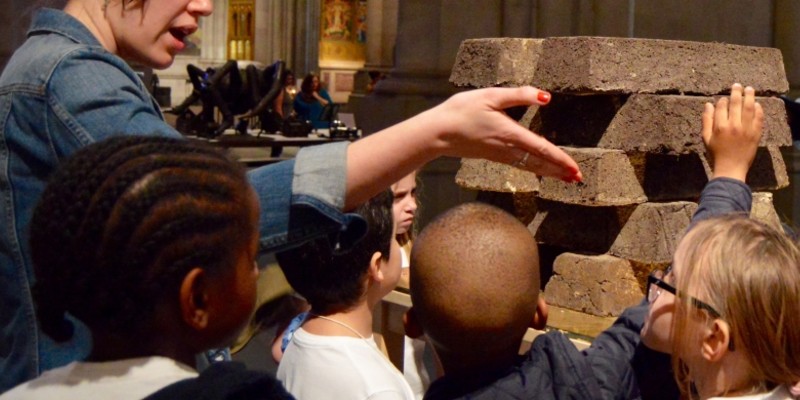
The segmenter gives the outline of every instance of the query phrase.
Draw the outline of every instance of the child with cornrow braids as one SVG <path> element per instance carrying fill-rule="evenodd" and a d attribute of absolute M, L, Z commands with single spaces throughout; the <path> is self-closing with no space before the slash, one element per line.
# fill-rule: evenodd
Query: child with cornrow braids
<path fill-rule="evenodd" d="M 192 368 L 196 353 L 229 344 L 246 322 L 254 306 L 256 291 L 259 205 L 242 168 L 217 150 L 177 139 L 132 136 L 115 138 L 81 149 L 58 170 L 45 190 L 32 218 L 30 240 L 37 281 L 33 289 L 38 318 L 45 333 L 59 341 L 69 340 L 74 331 L 67 315 L 82 321 L 91 331 L 94 346 L 87 360 L 56 368 L 4 394 L 0 398 L 31 399 L 48 398 L 71 399 L 96 398 L 133 399 L 150 398 L 238 398 L 283 399 L 292 398 L 275 379 L 229 362 L 215 363 L 200 375 Z"/>

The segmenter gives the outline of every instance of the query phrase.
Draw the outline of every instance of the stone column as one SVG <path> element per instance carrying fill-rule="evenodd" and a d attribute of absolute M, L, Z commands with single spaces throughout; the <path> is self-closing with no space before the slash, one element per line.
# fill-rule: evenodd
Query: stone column
<path fill-rule="evenodd" d="M 394 49 L 394 62 L 387 78 L 378 83 L 374 92 L 367 96 L 358 109 L 354 109 L 357 124 L 366 135 L 372 133 L 415 115 L 440 103 L 457 91 L 448 81 L 458 48 L 462 40 L 473 37 L 498 36 L 502 34 L 503 0 L 402 0 L 397 3 L 397 34 Z M 430 164 L 420 173 L 423 189 L 420 221 L 423 225 L 432 217 L 455 204 L 474 199 L 475 194 L 461 189 L 454 182 L 454 176 L 459 164 L 457 159 L 443 158 Z M 386 63 L 386 42 L 381 42 L 382 52 L 377 59 L 369 58 L 367 63 Z M 480 10 L 480 18 L 476 18 L 476 10 Z M 383 19 L 383 27 L 387 26 L 388 21 Z M 383 5 L 388 7 L 390 2 L 384 1 Z M 379 56 L 372 52 L 372 57 Z M 383 9 L 388 13 L 392 10 Z"/>

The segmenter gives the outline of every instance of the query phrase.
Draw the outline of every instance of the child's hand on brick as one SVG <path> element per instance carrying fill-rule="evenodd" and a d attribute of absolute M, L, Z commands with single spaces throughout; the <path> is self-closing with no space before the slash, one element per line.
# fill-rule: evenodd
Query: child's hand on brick
<path fill-rule="evenodd" d="M 744 88 L 737 83 L 732 85 L 730 98 L 720 98 L 714 107 L 711 103 L 706 103 L 702 119 L 703 128 L 702 133 L 703 139 L 713 160 L 713 177 L 727 177 L 745 181 L 749 169 L 755 157 L 758 144 L 762 135 L 764 115 L 761 105 L 755 101 L 755 90 L 751 87 Z"/>

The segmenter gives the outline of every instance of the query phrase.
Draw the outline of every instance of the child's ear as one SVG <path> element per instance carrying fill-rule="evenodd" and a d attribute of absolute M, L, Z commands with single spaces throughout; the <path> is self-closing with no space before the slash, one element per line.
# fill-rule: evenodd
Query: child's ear
<path fill-rule="evenodd" d="M 205 271 L 201 268 L 197 267 L 189 271 L 184 278 L 181 284 L 179 297 L 181 313 L 184 322 L 191 327 L 197 330 L 201 330 L 207 327 L 209 322 L 208 295 L 206 290 L 207 278 Z"/>
<path fill-rule="evenodd" d="M 371 279 L 377 282 L 383 282 L 384 276 L 382 266 L 382 257 L 381 259 L 382 253 L 380 252 L 375 252 L 372 256 L 370 261 L 369 272 Z"/>
<path fill-rule="evenodd" d="M 729 324 L 721 319 L 715 319 L 709 327 L 704 328 L 704 334 L 702 346 L 702 354 L 705 359 L 711 362 L 719 362 L 725 354 L 729 351 L 730 340 L 732 339 Z"/>
<path fill-rule="evenodd" d="M 416 339 L 422 337 L 424 333 L 423 327 L 419 323 L 417 319 L 415 311 L 412 305 L 403 315 L 403 323 L 406 336 Z"/>
<path fill-rule="evenodd" d="M 542 296 L 538 296 L 536 309 L 531 321 L 530 327 L 539 330 L 543 330 L 546 326 L 547 321 L 548 317 L 548 306 L 546 302 Z"/>

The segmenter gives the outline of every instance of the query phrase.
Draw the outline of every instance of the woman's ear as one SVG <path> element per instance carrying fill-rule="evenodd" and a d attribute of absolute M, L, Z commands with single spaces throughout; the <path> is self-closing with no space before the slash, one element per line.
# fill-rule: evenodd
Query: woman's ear
<path fill-rule="evenodd" d="M 381 282 L 384 280 L 384 276 L 382 267 L 383 265 L 381 255 L 382 257 L 382 252 L 375 252 L 372 256 L 370 262 L 369 271 L 369 275 L 372 280 L 377 282 Z"/>
<path fill-rule="evenodd" d="M 702 348 L 702 354 L 705 359 L 711 362 L 718 362 L 728 353 L 730 342 L 732 339 L 729 324 L 721 319 L 715 319 L 710 326 L 704 328 Z"/>
<path fill-rule="evenodd" d="M 536 309 L 531 321 L 530 327 L 539 330 L 543 330 L 546 326 L 547 321 L 548 317 L 548 306 L 542 295 L 538 296 Z"/>
<path fill-rule="evenodd" d="M 189 271 L 184 278 L 181 284 L 179 298 L 181 314 L 184 322 L 193 329 L 198 330 L 203 330 L 208 326 L 209 320 L 208 298 L 207 287 L 207 277 L 205 272 L 202 268 L 196 267 Z"/>

